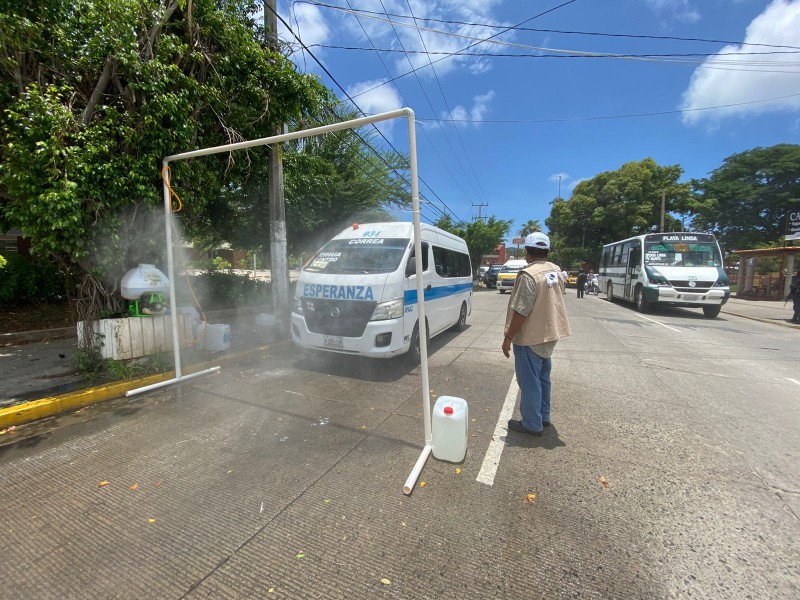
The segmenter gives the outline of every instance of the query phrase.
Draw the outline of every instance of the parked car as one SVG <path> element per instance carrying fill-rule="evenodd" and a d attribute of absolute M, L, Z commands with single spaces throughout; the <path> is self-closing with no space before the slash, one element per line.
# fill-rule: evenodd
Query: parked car
<path fill-rule="evenodd" d="M 568 272 L 567 287 L 576 287 L 577 285 L 578 272 L 573 271 L 569 271 L 571 272 Z"/>
<path fill-rule="evenodd" d="M 491 265 L 487 272 L 484 275 L 483 279 L 484 283 L 487 288 L 495 288 L 497 281 L 497 276 L 503 265 Z"/>

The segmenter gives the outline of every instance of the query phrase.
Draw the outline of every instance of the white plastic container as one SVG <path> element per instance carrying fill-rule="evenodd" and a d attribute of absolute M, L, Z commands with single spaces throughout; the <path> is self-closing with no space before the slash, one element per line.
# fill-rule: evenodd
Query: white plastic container
<path fill-rule="evenodd" d="M 468 406 L 466 400 L 457 397 L 447 396 L 440 396 L 434 406 L 432 417 L 432 454 L 438 459 L 453 462 L 463 462 L 466 453 L 468 434 Z"/>
<path fill-rule="evenodd" d="M 169 294 L 169 281 L 166 275 L 163 273 L 152 264 L 140 264 L 139 266 L 128 271 L 123 277 L 121 281 L 121 294 L 123 298 L 130 300 L 135 300 L 140 298 L 144 294 L 149 292 Z"/>
<path fill-rule="evenodd" d="M 213 352 L 228 350 L 230 347 L 231 340 L 230 325 L 226 324 L 211 324 L 205 327 L 205 338 L 204 349 Z"/>

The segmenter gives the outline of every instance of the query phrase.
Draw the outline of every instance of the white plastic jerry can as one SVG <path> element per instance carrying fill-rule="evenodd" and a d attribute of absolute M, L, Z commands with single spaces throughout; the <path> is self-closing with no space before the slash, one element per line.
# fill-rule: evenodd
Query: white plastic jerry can
<path fill-rule="evenodd" d="M 434 407 L 432 417 L 432 452 L 435 458 L 451 462 L 460 462 L 464 459 L 467 447 L 468 431 L 468 406 L 466 400 L 457 397 L 447 396 L 442 396 L 437 399 Z"/>

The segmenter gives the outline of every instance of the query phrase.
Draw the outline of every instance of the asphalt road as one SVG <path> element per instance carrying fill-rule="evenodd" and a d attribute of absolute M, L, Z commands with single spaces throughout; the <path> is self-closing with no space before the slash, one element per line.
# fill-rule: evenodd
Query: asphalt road
<path fill-rule="evenodd" d="M 459 466 L 430 458 L 411 497 L 400 491 L 424 444 L 419 370 L 391 361 L 372 362 L 344 357 L 312 365 L 283 344 L 217 375 L 139 398 L 108 403 L 25 428 L 23 441 L 0 447 L 1 595 L 8 598 L 626 598 L 797 598 L 800 594 L 800 384 L 797 331 L 727 315 L 708 321 L 697 311 L 674 309 L 646 315 L 596 297 L 567 298 L 573 336 L 559 343 L 554 358 L 553 425 L 542 439 L 496 430 L 507 398 L 514 399 L 513 364 L 500 353 L 507 295 L 481 289 L 464 333 L 446 333 L 431 341 L 431 388 L 434 395 L 456 395 L 469 401 L 468 457 Z"/>

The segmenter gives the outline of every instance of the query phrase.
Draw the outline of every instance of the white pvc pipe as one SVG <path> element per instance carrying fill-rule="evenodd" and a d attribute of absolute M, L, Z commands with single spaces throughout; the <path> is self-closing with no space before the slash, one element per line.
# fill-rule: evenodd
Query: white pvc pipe
<path fill-rule="evenodd" d="M 217 366 L 208 369 L 174 378 L 139 388 L 133 389 L 126 392 L 126 397 L 130 397 L 142 393 L 167 386 L 177 382 L 184 381 L 212 373 L 218 373 L 222 367 Z"/>
<path fill-rule="evenodd" d="M 425 463 L 431 453 L 432 448 L 430 445 L 426 444 L 422 451 L 422 452 L 403 487 L 403 494 L 410 495 Z"/>
<path fill-rule="evenodd" d="M 427 327 L 424 296 L 425 286 L 423 268 L 418 180 L 415 126 L 415 116 L 412 110 L 408 109 L 409 155 L 414 235 L 418 309 L 419 313 L 418 324 L 421 365 L 421 381 L 423 400 L 423 415 L 425 444 L 429 446 L 432 442 L 430 398 L 427 346 Z"/>
<path fill-rule="evenodd" d="M 169 293 L 173 346 L 173 351 L 176 379 L 180 380 L 182 373 L 181 369 L 180 348 L 178 326 L 177 303 L 175 287 L 175 276 L 172 233 L 172 219 L 171 200 L 169 186 L 169 170 L 167 169 L 168 163 L 166 159 L 162 163 L 164 205 L 165 207 L 165 217 L 168 275 Z"/>

